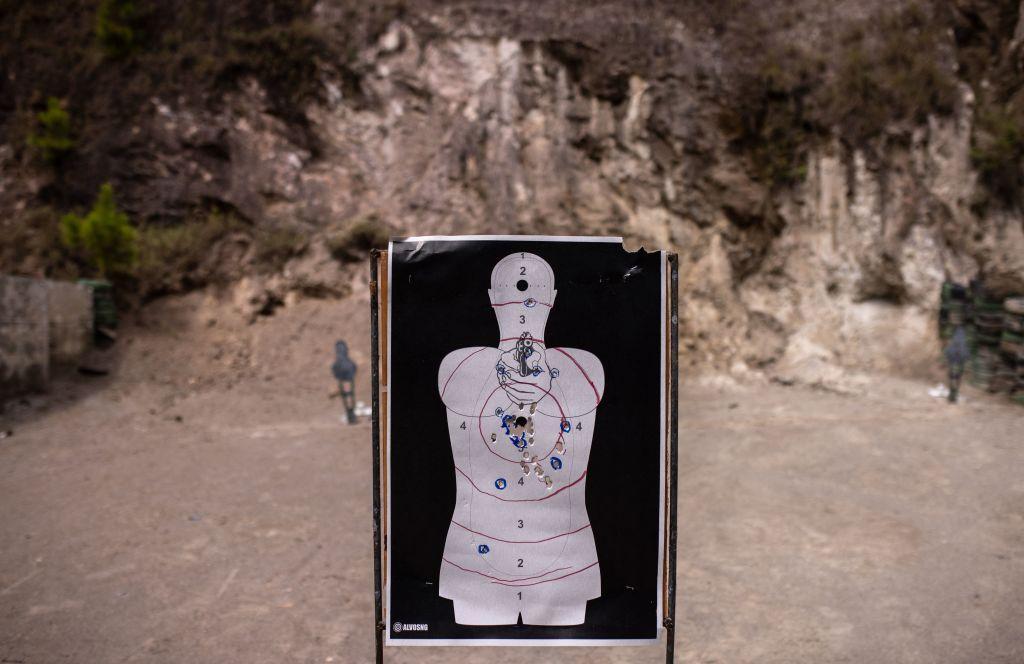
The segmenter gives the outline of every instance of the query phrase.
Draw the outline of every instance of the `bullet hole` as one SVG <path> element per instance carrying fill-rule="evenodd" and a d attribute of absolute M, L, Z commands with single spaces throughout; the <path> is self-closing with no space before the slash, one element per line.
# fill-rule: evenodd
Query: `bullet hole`
<path fill-rule="evenodd" d="M 525 427 L 527 424 L 527 418 L 524 416 L 520 416 L 516 418 L 515 422 L 515 426 L 520 427 Z"/>

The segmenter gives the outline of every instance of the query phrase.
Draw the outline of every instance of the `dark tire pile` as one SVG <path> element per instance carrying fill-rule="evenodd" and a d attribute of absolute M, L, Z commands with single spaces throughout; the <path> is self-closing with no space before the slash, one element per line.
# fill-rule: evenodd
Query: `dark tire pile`
<path fill-rule="evenodd" d="M 992 393 L 1003 393 L 1019 403 L 1024 404 L 1024 296 L 999 297 L 987 292 L 981 284 L 973 281 L 968 287 L 947 281 L 942 288 L 939 319 L 939 331 L 944 343 L 948 343 L 957 325 L 964 325 L 971 357 L 967 367 L 967 378 L 972 385 Z"/>

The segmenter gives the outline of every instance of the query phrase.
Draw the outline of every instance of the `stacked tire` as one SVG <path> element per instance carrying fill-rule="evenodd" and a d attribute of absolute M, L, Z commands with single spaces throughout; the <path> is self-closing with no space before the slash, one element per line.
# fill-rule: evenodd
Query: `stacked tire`
<path fill-rule="evenodd" d="M 1004 300 L 1003 313 L 1004 320 L 1000 344 L 1000 349 L 1007 372 L 1007 389 L 1012 399 L 1024 404 L 1024 297 L 1011 297 Z"/>
<path fill-rule="evenodd" d="M 1003 301 L 990 297 L 983 289 L 975 288 L 971 300 L 971 309 L 970 328 L 973 332 L 972 358 L 969 368 L 969 380 L 976 387 L 992 392 L 1000 391 L 1005 378 L 1000 355 L 1000 348 L 1003 324 Z"/>
<path fill-rule="evenodd" d="M 962 285 L 951 282 L 944 282 L 942 288 L 940 299 L 939 318 L 939 331 L 940 337 L 944 342 L 948 341 L 951 337 L 956 325 L 964 325 L 968 323 L 969 311 L 969 293 Z"/>
<path fill-rule="evenodd" d="M 972 281 L 969 288 L 952 282 L 943 283 L 940 299 L 938 330 L 943 346 L 949 343 L 957 326 L 963 325 L 970 354 L 965 378 L 975 387 L 994 393 L 1004 393 L 1024 405 L 1024 295 L 1003 298 L 986 290 L 979 281 Z"/>

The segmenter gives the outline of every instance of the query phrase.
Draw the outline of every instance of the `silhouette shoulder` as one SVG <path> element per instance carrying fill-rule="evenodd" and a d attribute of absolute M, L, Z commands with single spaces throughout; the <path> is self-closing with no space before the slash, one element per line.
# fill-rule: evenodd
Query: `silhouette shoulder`
<path fill-rule="evenodd" d="M 576 414 L 582 414 L 596 408 L 602 399 L 605 385 L 605 376 L 602 362 L 591 352 L 574 348 L 553 348 L 548 358 L 549 364 L 559 370 L 558 381 L 569 402 L 568 407 Z"/>
<path fill-rule="evenodd" d="M 483 379 L 493 373 L 493 368 L 499 355 L 498 349 L 487 347 L 468 347 L 450 352 L 441 362 L 438 373 L 438 393 L 447 408 L 460 412 L 472 407 L 477 399 L 479 388 Z"/>

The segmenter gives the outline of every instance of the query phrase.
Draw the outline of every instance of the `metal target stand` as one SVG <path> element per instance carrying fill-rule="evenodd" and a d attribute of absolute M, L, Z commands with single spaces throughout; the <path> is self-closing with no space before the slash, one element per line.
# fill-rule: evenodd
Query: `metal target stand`
<path fill-rule="evenodd" d="M 384 664 L 384 631 L 387 627 L 383 619 L 382 557 L 386 544 L 382 548 L 382 459 L 381 428 L 382 408 L 387 408 L 386 392 L 382 405 L 381 375 L 381 356 L 386 357 L 386 340 L 381 337 L 381 317 L 386 328 L 387 309 L 381 307 L 382 295 L 386 298 L 387 288 L 386 280 L 388 252 L 374 249 L 371 253 L 370 272 L 372 416 L 371 423 L 372 463 L 373 472 L 372 485 L 373 544 L 374 548 L 374 635 L 376 664 Z M 665 574 L 663 592 L 663 625 L 666 637 L 666 664 L 673 664 L 675 660 L 675 628 L 678 474 L 678 255 L 670 252 L 667 256 L 668 271 L 667 352 L 668 365 L 667 378 L 668 419 L 667 424 L 667 464 L 666 509 Z"/>

